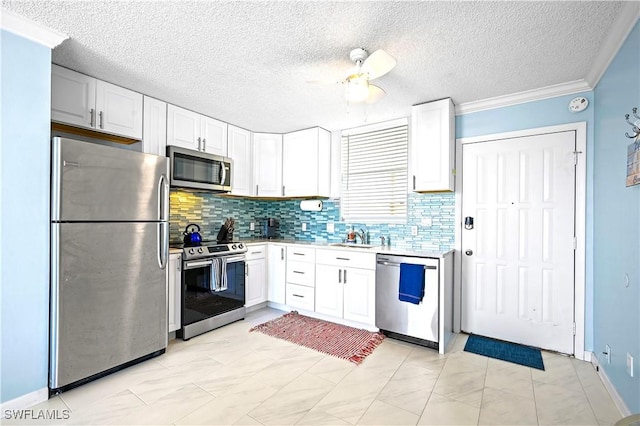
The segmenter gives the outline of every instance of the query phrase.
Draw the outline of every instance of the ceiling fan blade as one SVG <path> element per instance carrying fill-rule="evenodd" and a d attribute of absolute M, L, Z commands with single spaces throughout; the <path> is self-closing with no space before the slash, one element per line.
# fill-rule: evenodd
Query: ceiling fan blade
<path fill-rule="evenodd" d="M 378 49 L 366 58 L 362 66 L 362 72 L 365 72 L 369 74 L 369 80 L 381 77 L 393 69 L 396 65 L 396 59 L 381 49 Z"/>
<path fill-rule="evenodd" d="M 381 99 L 386 95 L 386 93 L 383 89 L 378 86 L 370 84 L 369 85 L 369 94 L 365 102 L 370 104 L 376 102 Z"/>

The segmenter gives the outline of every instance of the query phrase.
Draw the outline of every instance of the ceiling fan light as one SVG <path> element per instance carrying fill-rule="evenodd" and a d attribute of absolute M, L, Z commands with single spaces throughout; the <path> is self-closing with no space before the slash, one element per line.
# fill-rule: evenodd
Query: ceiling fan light
<path fill-rule="evenodd" d="M 352 103 L 356 103 L 365 101 L 369 95 L 369 83 L 367 78 L 363 75 L 360 75 L 355 77 L 347 79 L 345 94 L 345 99 Z"/>

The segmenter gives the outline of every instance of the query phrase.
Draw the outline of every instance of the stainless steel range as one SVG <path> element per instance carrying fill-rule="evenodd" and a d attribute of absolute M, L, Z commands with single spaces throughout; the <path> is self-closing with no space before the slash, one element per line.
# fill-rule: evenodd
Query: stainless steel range
<path fill-rule="evenodd" d="M 193 247 L 183 247 L 182 266 L 182 323 L 177 335 L 184 340 L 236 321 L 244 319 L 245 315 L 245 254 L 248 248 L 242 243 L 230 243 L 220 244 L 204 242 L 201 246 Z"/>

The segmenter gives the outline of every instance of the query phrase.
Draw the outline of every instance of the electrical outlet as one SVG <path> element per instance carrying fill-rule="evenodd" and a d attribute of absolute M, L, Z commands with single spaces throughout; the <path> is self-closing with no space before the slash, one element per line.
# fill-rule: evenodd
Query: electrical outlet
<path fill-rule="evenodd" d="M 418 234 L 418 227 L 416 226 L 412 226 L 411 229 L 411 235 L 413 236 L 417 236 Z"/>
<path fill-rule="evenodd" d="M 326 231 L 329 233 L 334 233 L 335 231 L 335 224 L 332 222 L 327 222 L 326 227 Z"/>
<path fill-rule="evenodd" d="M 605 345 L 605 350 L 604 354 L 605 354 L 606 363 L 609 364 L 611 363 L 611 349 L 609 345 Z"/>
<path fill-rule="evenodd" d="M 255 224 L 254 222 L 250 222 L 249 227 L 250 230 L 253 231 L 255 230 Z"/>
<path fill-rule="evenodd" d="M 428 217 L 425 217 L 421 219 L 421 225 L 424 226 L 432 226 L 432 218 Z"/>
<path fill-rule="evenodd" d="M 627 355 L 627 360 L 626 358 L 627 366 L 627 371 L 630 376 L 630 377 L 634 377 L 633 364 L 633 358 L 628 352 Z"/>
<path fill-rule="evenodd" d="M 302 231 L 306 231 L 307 229 L 307 225 L 306 223 L 302 223 Z"/>

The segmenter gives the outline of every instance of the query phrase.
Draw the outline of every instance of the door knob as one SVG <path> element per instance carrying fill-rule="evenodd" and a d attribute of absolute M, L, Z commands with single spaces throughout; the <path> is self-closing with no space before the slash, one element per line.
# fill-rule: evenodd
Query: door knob
<path fill-rule="evenodd" d="M 469 256 L 473 255 L 473 251 L 469 249 L 465 251 L 465 253 L 468 257 Z"/>

